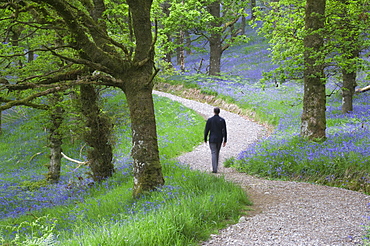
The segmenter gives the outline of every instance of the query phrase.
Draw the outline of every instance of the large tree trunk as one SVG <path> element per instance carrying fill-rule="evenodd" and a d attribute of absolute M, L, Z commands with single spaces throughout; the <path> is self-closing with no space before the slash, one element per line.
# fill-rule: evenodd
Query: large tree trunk
<path fill-rule="evenodd" d="M 212 31 L 211 35 L 209 39 L 210 47 L 210 62 L 209 75 L 217 76 L 220 75 L 221 69 L 221 63 L 222 47 L 221 34 L 217 31 Z M 221 26 L 219 19 L 220 19 L 220 12 L 221 10 L 219 1 L 215 1 L 208 6 L 210 14 L 214 17 L 214 20 L 212 24 L 212 27 L 216 28 Z"/>
<path fill-rule="evenodd" d="M 60 178 L 62 151 L 62 135 L 60 127 L 62 123 L 64 110 L 62 106 L 58 105 L 62 100 L 62 96 L 57 94 L 53 94 L 50 100 L 51 109 L 50 118 L 49 138 L 50 156 L 50 162 L 48 165 L 48 173 L 46 179 L 51 183 L 58 183 Z"/>
<path fill-rule="evenodd" d="M 132 16 L 136 41 L 136 49 L 134 62 L 140 63 L 140 66 L 132 67 L 128 73 L 122 75 L 122 79 L 126 81 L 124 87 L 122 88 L 125 92 L 130 111 L 132 135 L 132 149 L 131 154 L 134 160 L 134 181 L 133 196 L 137 197 L 144 193 L 164 184 L 164 180 L 161 167 L 159 156 L 154 109 L 152 94 L 153 85 L 154 49 L 152 41 L 151 23 L 150 18 L 151 0 L 128 0 Z"/>
<path fill-rule="evenodd" d="M 305 16 L 305 28 L 308 34 L 304 39 L 305 52 L 304 53 L 304 87 L 303 110 L 301 121 L 301 136 L 305 137 L 312 140 L 319 139 L 325 139 L 326 122 L 326 118 L 325 114 L 326 108 L 325 78 L 324 71 L 323 58 L 320 56 L 324 41 L 322 36 L 319 32 L 320 29 L 324 27 L 325 17 L 324 19 L 326 0 L 307 0 Z"/>
<path fill-rule="evenodd" d="M 141 193 L 155 189 L 156 187 L 164 184 L 159 156 L 156 128 L 156 123 L 154 113 L 154 107 L 152 97 L 152 88 L 148 87 L 138 88 L 138 91 L 134 90 L 126 90 L 126 95 L 130 111 L 132 135 L 132 142 L 133 146 L 131 151 L 131 155 L 134 160 L 134 197 L 138 197 Z M 140 77 L 136 77 L 137 80 L 140 80 Z"/>
<path fill-rule="evenodd" d="M 86 128 L 88 129 L 84 134 L 84 141 L 91 147 L 88 151 L 88 159 L 90 168 L 91 168 L 93 180 L 98 182 L 112 176 L 114 171 L 114 166 L 111 159 L 113 158 L 111 138 L 113 126 L 109 118 L 101 113 L 101 110 L 98 105 L 98 95 L 94 87 L 90 85 L 81 85 L 80 90 L 81 94 L 80 98 L 81 104 L 81 110 L 86 119 Z"/>

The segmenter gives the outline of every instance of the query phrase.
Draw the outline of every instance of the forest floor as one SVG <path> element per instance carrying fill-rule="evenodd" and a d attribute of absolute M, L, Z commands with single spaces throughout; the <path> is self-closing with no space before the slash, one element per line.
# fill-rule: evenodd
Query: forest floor
<path fill-rule="evenodd" d="M 210 101 L 213 105 L 183 98 L 166 93 L 155 91 L 154 93 L 182 103 L 207 118 L 212 116 L 214 106 L 221 106 L 220 116 L 225 118 L 227 124 L 228 136 L 227 146 L 221 149 L 219 172 L 215 174 L 240 185 L 245 191 L 254 205 L 241 217 L 238 223 L 221 230 L 201 245 L 213 245 L 221 246 L 232 245 L 236 246 L 261 245 L 363 245 L 363 239 L 369 223 L 370 209 L 370 196 L 361 193 L 334 187 L 323 186 L 302 182 L 269 180 L 238 172 L 232 168 L 224 168 L 221 163 L 228 158 L 235 157 L 249 146 L 269 134 L 270 130 L 240 115 L 228 111 L 238 112 L 234 105 L 228 105 L 203 98 L 201 101 Z M 211 173 L 211 157 L 209 148 L 206 144 L 202 144 L 189 153 L 182 155 L 178 159 L 192 168 Z M 187 97 L 186 93 L 181 96 Z"/>

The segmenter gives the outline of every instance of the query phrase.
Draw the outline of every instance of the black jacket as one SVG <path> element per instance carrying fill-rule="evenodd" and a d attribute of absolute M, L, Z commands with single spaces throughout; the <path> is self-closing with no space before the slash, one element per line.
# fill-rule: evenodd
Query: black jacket
<path fill-rule="evenodd" d="M 209 135 L 209 142 L 212 143 L 218 143 L 227 142 L 227 136 L 226 123 L 224 119 L 218 115 L 214 115 L 214 116 L 208 119 L 205 127 L 204 136 L 204 141 L 207 142 L 208 133 Z"/>

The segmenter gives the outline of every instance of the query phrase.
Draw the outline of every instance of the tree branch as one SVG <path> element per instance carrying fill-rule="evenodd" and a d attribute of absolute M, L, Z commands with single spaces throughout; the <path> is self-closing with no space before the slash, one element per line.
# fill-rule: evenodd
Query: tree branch
<path fill-rule="evenodd" d="M 54 77 L 47 78 L 37 83 L 25 83 L 9 84 L 5 84 L 0 87 L 0 91 L 6 89 L 10 91 L 18 91 L 23 90 L 43 88 L 48 88 L 53 89 L 60 87 L 67 87 L 63 90 L 76 86 L 85 84 L 98 85 L 111 86 L 120 88 L 124 82 L 107 75 L 99 74 L 84 76 L 82 75 L 87 73 L 85 69 L 81 69 L 67 72 L 63 74 L 59 74 Z M 44 94 L 40 96 L 47 95 Z"/>
<path fill-rule="evenodd" d="M 360 93 L 365 92 L 370 90 L 370 85 L 367 86 L 362 88 L 356 89 L 356 93 Z"/>
<path fill-rule="evenodd" d="M 51 88 L 41 92 L 36 93 L 27 97 L 23 99 L 15 100 L 11 100 L 7 102 L 7 103 L 1 106 L 0 107 L 0 111 L 3 111 L 7 109 L 11 108 L 15 106 L 26 105 L 24 106 L 36 105 L 38 104 L 32 104 L 31 101 L 39 97 L 43 96 L 60 91 L 62 91 L 68 88 L 64 87 L 54 87 L 56 88 Z M 47 108 L 46 104 L 45 107 L 40 105 L 39 109 L 47 109 Z M 2 99 L 0 100 L 8 100 L 6 99 L 0 98 Z"/>
<path fill-rule="evenodd" d="M 66 61 L 72 62 L 72 63 L 85 65 L 94 69 L 97 70 L 107 73 L 110 73 L 110 70 L 106 67 L 102 65 L 99 63 L 95 63 L 85 59 L 76 59 L 64 56 L 59 54 L 52 50 L 49 50 L 52 54 Z M 47 49 L 48 49 L 48 47 L 44 47 Z"/>
<path fill-rule="evenodd" d="M 90 34 L 88 31 L 94 30 L 95 32 L 99 30 L 99 28 L 95 22 L 84 12 L 80 11 L 68 1 L 58 0 L 31 0 L 34 2 L 41 3 L 45 3 L 52 7 L 64 21 L 70 32 L 74 35 L 76 44 L 77 45 L 76 50 L 79 52 L 83 51 L 83 53 L 89 57 L 89 60 L 83 59 L 75 59 L 64 57 L 58 54 L 55 55 L 69 61 L 79 64 L 83 64 L 97 70 L 112 74 L 118 71 L 126 69 L 122 64 L 122 60 L 115 54 L 117 53 L 110 54 L 106 52 L 90 39 Z M 89 20 L 88 23 L 82 23 L 81 21 Z"/>
<path fill-rule="evenodd" d="M 19 106 L 21 105 L 37 109 L 46 110 L 49 108 L 47 105 L 37 104 L 29 102 L 21 102 L 21 104 L 17 104 L 20 102 L 15 102 L 19 100 L 17 100 L 5 99 L 7 98 L 0 97 L 0 102 L 10 103 L 10 104 L 15 106 Z M 4 110 L 1 107 L 3 106 L 0 106 L 0 111 Z M 14 106 L 10 106 L 12 107 Z"/>
<path fill-rule="evenodd" d="M 66 155 L 62 152 L 61 153 L 62 157 L 63 157 L 68 160 L 72 162 L 76 163 L 79 165 L 73 170 L 75 171 L 80 167 L 83 165 L 87 165 L 91 162 L 90 161 L 86 161 L 84 162 L 74 159 L 71 158 Z"/>

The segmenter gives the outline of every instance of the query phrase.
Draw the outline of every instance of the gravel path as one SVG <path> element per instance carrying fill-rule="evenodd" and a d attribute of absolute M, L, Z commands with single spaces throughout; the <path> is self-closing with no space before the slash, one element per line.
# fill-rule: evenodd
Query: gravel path
<path fill-rule="evenodd" d="M 226 119 L 228 134 L 228 145 L 221 149 L 221 160 L 218 175 L 224 175 L 226 179 L 234 182 L 243 187 L 254 204 L 247 216 L 241 217 L 238 223 L 224 229 L 220 230 L 219 234 L 211 236 L 210 240 L 202 243 L 202 245 L 223 246 L 274 245 L 291 246 L 304 245 L 321 246 L 328 245 L 332 246 L 347 245 L 363 245 L 362 239 L 366 231 L 364 225 L 369 225 L 370 207 L 370 196 L 361 193 L 338 188 L 317 185 L 300 182 L 274 181 L 257 178 L 252 176 L 237 172 L 231 168 L 224 168 L 221 164 L 224 159 L 237 155 L 251 144 L 267 133 L 263 127 L 240 116 L 221 109 L 220 116 Z M 202 144 L 189 153 L 183 155 L 178 159 L 184 163 L 188 164 L 194 169 L 211 172 L 210 150 L 208 146 Z M 179 97 L 166 93 L 156 91 L 153 93 L 180 102 L 187 107 L 192 108 L 206 118 L 213 116 L 213 106 Z"/>

